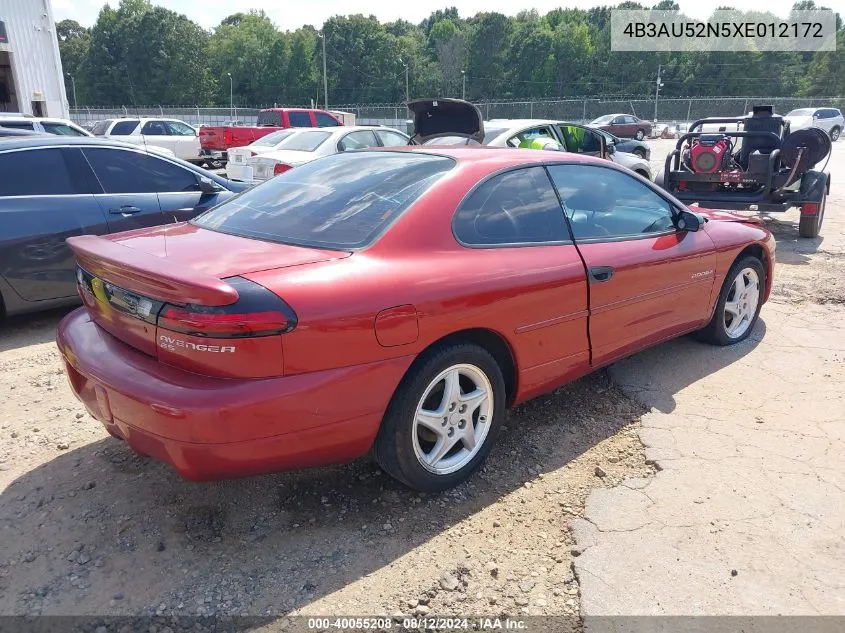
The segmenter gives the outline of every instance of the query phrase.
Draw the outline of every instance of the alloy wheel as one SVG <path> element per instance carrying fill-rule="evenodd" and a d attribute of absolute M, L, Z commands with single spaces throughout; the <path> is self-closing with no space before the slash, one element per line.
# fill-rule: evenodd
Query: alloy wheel
<path fill-rule="evenodd" d="M 472 364 L 458 364 L 445 369 L 430 382 L 417 406 L 413 423 L 413 448 L 418 461 L 427 471 L 440 475 L 452 473 L 466 466 L 479 451 L 487 437 L 493 417 L 494 400 L 491 382 L 482 370 Z"/>
<path fill-rule="evenodd" d="M 734 339 L 741 337 L 751 325 L 756 314 L 760 296 L 759 279 L 757 272 L 749 267 L 741 270 L 733 281 L 725 302 L 723 315 L 725 331 L 729 338 Z"/>

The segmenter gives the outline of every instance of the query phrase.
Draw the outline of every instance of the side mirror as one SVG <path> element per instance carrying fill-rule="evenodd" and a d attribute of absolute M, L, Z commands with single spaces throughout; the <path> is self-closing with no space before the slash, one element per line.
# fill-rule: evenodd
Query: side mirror
<path fill-rule="evenodd" d="M 201 176 L 199 179 L 199 189 L 201 193 L 207 194 L 216 193 L 224 189 L 214 181 L 207 177 Z"/>
<path fill-rule="evenodd" d="M 812 117 L 814 119 L 819 119 L 820 117 L 818 113 L 814 113 Z"/>
<path fill-rule="evenodd" d="M 698 231 L 704 222 L 702 216 L 683 208 L 676 217 L 675 223 L 678 230 L 689 231 L 693 232 Z"/>

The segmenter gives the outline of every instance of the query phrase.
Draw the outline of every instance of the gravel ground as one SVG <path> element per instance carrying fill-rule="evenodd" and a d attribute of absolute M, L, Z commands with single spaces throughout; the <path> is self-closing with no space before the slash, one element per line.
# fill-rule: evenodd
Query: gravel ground
<path fill-rule="evenodd" d="M 214 615 L 219 614 L 578 614 L 578 587 L 570 568 L 574 552 L 568 522 L 582 513 L 584 499 L 591 489 L 650 474 L 635 433 L 642 409 L 611 385 L 602 372 L 513 410 L 487 465 L 471 481 L 444 495 L 417 495 L 397 484 L 366 459 L 352 465 L 209 484 L 185 483 L 164 466 L 136 455 L 106 434 L 71 395 L 51 336 L 61 312 L 5 323 L 0 344 L 0 393 L 4 394 L 0 451 L 0 614 Z"/>
<path fill-rule="evenodd" d="M 366 458 L 350 465 L 209 484 L 186 483 L 161 464 L 139 457 L 103 431 L 71 394 L 52 338 L 61 311 L 9 320 L 0 326 L 0 584 L 0 614 L 195 615 L 244 614 L 275 617 L 280 614 L 571 615 L 570 625 L 578 627 L 579 586 L 572 572 L 572 559 L 580 554 L 570 532 L 570 521 L 581 514 L 589 491 L 651 476 L 655 468 L 647 463 L 637 434 L 645 408 L 624 395 L 602 371 L 513 410 L 487 464 L 467 483 L 443 495 L 417 495 L 398 485 Z M 841 252 L 816 252 L 821 240 L 797 240 L 795 226 L 789 221 L 772 224 L 780 243 L 775 297 L 786 302 L 807 292 L 819 292 L 818 302 L 843 302 L 843 276 L 830 279 L 827 257 L 840 261 Z M 671 142 L 655 141 L 655 164 Z M 827 276 L 820 288 L 814 282 Z"/>

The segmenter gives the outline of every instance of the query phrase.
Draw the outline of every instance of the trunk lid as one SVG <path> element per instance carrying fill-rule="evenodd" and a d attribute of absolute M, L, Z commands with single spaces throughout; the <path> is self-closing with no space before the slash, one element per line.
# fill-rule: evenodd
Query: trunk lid
<path fill-rule="evenodd" d="M 449 136 L 458 136 L 474 140 L 479 143 L 483 143 L 484 135 L 483 117 L 480 110 L 474 105 L 464 100 L 448 99 L 420 99 L 407 102 L 406 105 L 413 114 L 413 126 L 412 143 L 422 144 L 434 138 Z"/>
<path fill-rule="evenodd" d="M 299 247 L 224 234 L 187 224 L 179 224 L 134 231 L 111 237 L 79 236 L 67 240 L 78 262 L 77 281 L 81 298 L 93 321 L 119 340 L 165 363 L 201 374 L 224 377 L 268 377 L 282 372 L 281 335 L 296 325 L 296 315 L 284 301 L 269 290 L 240 276 L 259 271 L 303 265 L 347 257 L 351 253 Z"/>

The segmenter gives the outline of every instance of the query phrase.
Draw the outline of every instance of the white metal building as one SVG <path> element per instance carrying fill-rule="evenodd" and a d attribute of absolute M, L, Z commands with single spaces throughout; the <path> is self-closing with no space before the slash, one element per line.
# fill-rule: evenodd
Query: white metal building
<path fill-rule="evenodd" d="M 37 116 L 68 117 L 68 106 L 55 26 L 50 0 L 0 0 L 0 112 L 20 112 Z"/>

